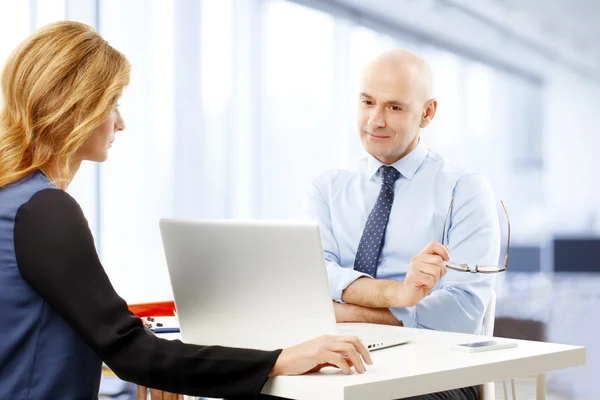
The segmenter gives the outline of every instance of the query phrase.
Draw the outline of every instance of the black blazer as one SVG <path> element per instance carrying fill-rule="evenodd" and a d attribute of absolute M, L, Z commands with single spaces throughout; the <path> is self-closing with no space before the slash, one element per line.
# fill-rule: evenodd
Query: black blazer
<path fill-rule="evenodd" d="M 59 365 L 65 356 L 80 358 L 69 364 L 78 366 L 78 372 L 70 377 L 63 373 L 44 390 L 57 398 L 70 397 L 85 398 L 92 391 L 97 397 L 102 359 L 121 379 L 145 386 L 177 393 L 214 398 L 250 398 L 258 396 L 281 351 L 263 351 L 212 346 L 198 346 L 158 338 L 143 326 L 141 320 L 130 313 L 126 303 L 114 290 L 99 260 L 88 224 L 77 202 L 67 193 L 58 189 L 45 189 L 39 191 L 18 209 L 14 230 L 14 248 L 20 275 L 40 296 L 52 312 L 44 317 L 64 319 L 66 329 L 72 330 L 77 341 L 82 341 L 90 350 L 68 355 L 68 343 L 64 346 L 47 346 L 35 352 L 43 351 L 45 365 Z M 67 390 L 71 380 L 81 382 L 81 376 L 91 376 L 79 395 Z M 60 335 L 55 331 L 43 331 L 51 324 L 40 320 L 37 335 Z M 34 335 L 15 325 L 13 334 Z M 23 354 L 22 357 L 34 357 L 38 354 Z M 35 385 L 35 379 L 28 384 Z"/>

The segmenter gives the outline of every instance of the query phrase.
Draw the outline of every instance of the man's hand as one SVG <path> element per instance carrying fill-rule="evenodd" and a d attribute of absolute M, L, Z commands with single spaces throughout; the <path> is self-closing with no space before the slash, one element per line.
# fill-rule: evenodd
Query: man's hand
<path fill-rule="evenodd" d="M 445 262 L 450 260 L 448 248 L 432 240 L 422 251 L 412 258 L 407 274 L 402 284 L 402 289 L 399 294 L 399 302 L 405 306 L 413 306 L 430 293 L 433 288 L 437 283 L 447 272 Z"/>
<path fill-rule="evenodd" d="M 345 302 L 369 308 L 411 307 L 415 305 L 429 293 L 446 272 L 445 262 L 450 259 L 448 249 L 437 242 L 432 241 L 418 254 L 412 258 L 407 274 L 403 282 L 385 279 L 374 279 L 361 277 L 350 284 L 342 293 L 342 299 Z"/>
<path fill-rule="evenodd" d="M 352 374 L 351 367 L 354 367 L 358 373 L 363 373 L 366 369 L 363 363 L 363 359 L 368 364 L 372 364 L 369 352 L 364 346 L 358 337 L 352 336 L 322 336 L 301 344 L 283 350 L 279 356 L 269 376 L 286 375 L 298 375 L 310 372 L 315 372 L 326 366 L 333 366 L 338 368 L 346 374 Z"/>
<path fill-rule="evenodd" d="M 151 400 L 183 400 L 183 395 L 166 392 L 160 390 L 154 389 L 150 389 L 150 396 Z M 137 385 L 137 400 L 147 400 L 147 388 L 142 386 Z"/>

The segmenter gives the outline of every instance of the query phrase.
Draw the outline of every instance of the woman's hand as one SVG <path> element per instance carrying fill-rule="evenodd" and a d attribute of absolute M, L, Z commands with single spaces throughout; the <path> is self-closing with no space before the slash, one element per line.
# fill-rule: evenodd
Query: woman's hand
<path fill-rule="evenodd" d="M 369 352 L 362 343 L 358 337 L 352 336 L 322 336 L 309 341 L 283 350 L 271 372 L 270 376 L 285 375 L 298 375 L 310 372 L 315 372 L 326 366 L 333 366 L 338 368 L 347 374 L 352 374 L 351 366 L 359 373 L 364 373 L 366 369 L 363 363 L 363 359 L 368 364 L 372 364 Z"/>

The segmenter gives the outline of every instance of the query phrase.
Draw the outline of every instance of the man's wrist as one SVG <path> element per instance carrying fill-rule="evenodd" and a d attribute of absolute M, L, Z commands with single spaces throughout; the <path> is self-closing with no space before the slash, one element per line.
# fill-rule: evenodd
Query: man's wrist
<path fill-rule="evenodd" d="M 384 295 L 385 308 L 406 307 L 406 302 L 403 298 L 403 282 L 399 282 L 390 280 L 385 282 L 388 284 L 386 284 L 383 295 Z"/>

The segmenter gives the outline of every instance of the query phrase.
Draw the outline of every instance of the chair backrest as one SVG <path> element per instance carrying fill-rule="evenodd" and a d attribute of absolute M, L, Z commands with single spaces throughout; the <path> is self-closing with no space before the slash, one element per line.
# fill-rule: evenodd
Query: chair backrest
<path fill-rule="evenodd" d="M 483 322 L 484 328 L 483 334 L 486 336 L 493 336 L 495 319 L 496 305 L 496 294 L 494 290 L 492 291 L 487 308 L 484 318 Z"/>

